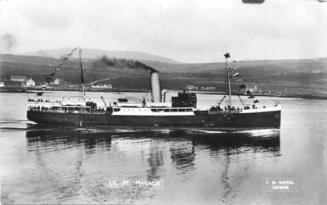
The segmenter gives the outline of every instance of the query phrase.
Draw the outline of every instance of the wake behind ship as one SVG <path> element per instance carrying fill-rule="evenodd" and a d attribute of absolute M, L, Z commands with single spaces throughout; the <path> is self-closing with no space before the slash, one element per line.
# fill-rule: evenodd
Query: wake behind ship
<path fill-rule="evenodd" d="M 151 81 L 152 95 L 151 100 L 142 99 L 141 103 L 132 104 L 121 100 L 115 100 L 108 103 L 102 98 L 102 105 L 96 103 L 90 98 L 84 95 L 73 97 L 74 96 L 63 97 L 61 101 L 52 102 L 49 100 L 37 100 L 29 99 L 29 105 L 27 113 L 27 118 L 32 121 L 42 124 L 68 124 L 77 126 L 92 125 L 121 126 L 164 127 L 197 128 L 212 128 L 222 130 L 268 129 L 280 129 L 281 108 L 279 104 L 272 107 L 257 107 L 254 103 L 252 106 L 244 105 L 241 107 L 234 107 L 231 102 L 230 79 L 233 74 L 231 69 L 227 67 L 228 54 L 226 57 L 226 66 L 228 83 L 228 100 L 227 105 L 222 109 L 221 104 L 225 97 L 215 106 L 205 110 L 197 108 L 197 97 L 195 93 L 187 92 L 179 92 L 177 97 L 172 97 L 170 101 L 166 99 L 166 91 L 160 89 L 159 74 L 156 70 L 151 69 Z"/>

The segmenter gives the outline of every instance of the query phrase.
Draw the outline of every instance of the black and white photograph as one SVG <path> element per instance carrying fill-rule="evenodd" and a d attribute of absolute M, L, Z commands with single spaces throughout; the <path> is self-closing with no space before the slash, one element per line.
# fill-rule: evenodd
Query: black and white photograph
<path fill-rule="evenodd" d="M 327 0 L 0 0 L 0 204 L 7 205 L 16 204 L 159 205 L 327 205 Z"/>

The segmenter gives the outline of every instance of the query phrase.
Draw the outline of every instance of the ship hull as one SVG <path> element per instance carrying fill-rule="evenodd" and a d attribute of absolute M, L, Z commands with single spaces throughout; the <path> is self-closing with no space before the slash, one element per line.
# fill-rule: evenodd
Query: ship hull
<path fill-rule="evenodd" d="M 123 126 L 161 127 L 186 127 L 215 128 L 223 130 L 255 129 L 275 128 L 279 130 L 280 126 L 281 110 L 263 112 L 245 113 L 241 113 L 225 114 L 227 113 L 210 114 L 206 111 L 198 111 L 195 115 L 167 116 L 145 116 L 137 115 L 139 116 L 131 115 L 110 115 L 103 113 L 99 114 L 89 113 L 66 113 L 46 112 L 29 110 L 27 113 L 28 120 L 41 124 L 66 124 L 78 126 L 91 125 Z"/>

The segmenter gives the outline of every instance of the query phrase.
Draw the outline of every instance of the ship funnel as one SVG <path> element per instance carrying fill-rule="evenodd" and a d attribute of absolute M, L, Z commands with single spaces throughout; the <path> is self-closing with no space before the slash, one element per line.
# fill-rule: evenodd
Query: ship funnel
<path fill-rule="evenodd" d="M 151 71 L 151 79 L 152 95 L 152 102 L 158 103 L 161 102 L 160 87 L 159 77 L 159 73 L 156 71 Z"/>

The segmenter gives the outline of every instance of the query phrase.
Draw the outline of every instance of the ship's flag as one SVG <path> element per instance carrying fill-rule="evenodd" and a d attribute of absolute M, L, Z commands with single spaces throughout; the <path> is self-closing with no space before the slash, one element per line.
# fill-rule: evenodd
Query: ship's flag
<path fill-rule="evenodd" d="M 224 57 L 227 58 L 225 59 L 230 58 L 230 54 L 229 53 L 225 53 L 227 54 L 224 54 Z"/>
<path fill-rule="evenodd" d="M 79 48 L 75 48 L 71 50 L 71 52 L 64 57 L 63 56 L 62 63 L 57 66 L 56 69 L 58 68 L 59 69 L 62 65 L 66 64 L 65 63 L 69 58 L 70 57 L 73 55 L 74 51 L 75 51 Z"/>
<path fill-rule="evenodd" d="M 58 69 L 63 65 L 66 63 L 64 62 L 63 62 L 57 66 Z"/>
<path fill-rule="evenodd" d="M 46 82 L 48 83 L 52 80 L 53 76 L 57 73 L 56 72 L 60 70 L 60 67 L 64 65 L 69 58 L 69 57 L 73 55 L 74 51 L 75 51 L 79 48 L 75 48 L 71 50 L 71 52 L 64 57 L 62 58 L 62 62 L 57 66 L 54 68 L 53 67 L 53 72 L 46 77 Z"/>
<path fill-rule="evenodd" d="M 72 53 L 65 55 L 67 56 L 62 57 L 63 62 L 64 61 L 68 60 L 71 54 Z"/>

